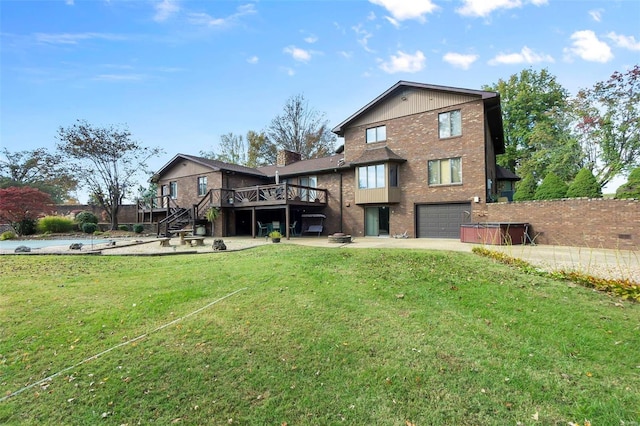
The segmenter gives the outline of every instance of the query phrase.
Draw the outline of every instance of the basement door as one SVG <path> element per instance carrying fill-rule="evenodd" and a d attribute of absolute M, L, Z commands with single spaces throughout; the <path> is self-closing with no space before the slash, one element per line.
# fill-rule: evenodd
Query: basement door
<path fill-rule="evenodd" d="M 378 207 L 365 207 L 365 236 L 389 236 L 389 208 L 386 206 L 382 206 Z"/>
<path fill-rule="evenodd" d="M 444 204 L 430 204 L 416 205 L 416 234 L 418 238 L 460 238 L 460 226 L 465 223 L 470 223 L 471 203 L 446 203 Z"/>

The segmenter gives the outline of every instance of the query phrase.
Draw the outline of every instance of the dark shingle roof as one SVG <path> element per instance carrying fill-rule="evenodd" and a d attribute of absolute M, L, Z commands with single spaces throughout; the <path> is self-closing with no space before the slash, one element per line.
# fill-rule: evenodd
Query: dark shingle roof
<path fill-rule="evenodd" d="M 510 170 L 498 165 L 496 165 L 496 179 L 499 180 L 510 180 L 515 181 L 520 180 L 522 179 Z"/>
<path fill-rule="evenodd" d="M 340 154 L 330 156 L 305 160 L 292 163 L 285 166 L 279 166 L 271 165 L 258 168 L 260 172 L 267 176 L 274 177 L 277 170 L 280 177 L 292 176 L 334 170 L 348 167 L 344 163 L 344 156 Z"/>
<path fill-rule="evenodd" d="M 261 177 L 265 177 L 267 176 L 257 169 L 234 164 L 224 162 L 186 154 L 177 154 L 159 170 L 154 175 L 151 180 L 152 182 L 157 181 L 158 177 L 178 162 L 184 159 L 201 165 L 205 167 L 209 168 L 213 171 L 230 171 L 243 174 Z"/>
<path fill-rule="evenodd" d="M 386 147 L 370 148 L 365 149 L 362 154 L 358 158 L 351 162 L 352 165 L 361 165 L 374 163 L 387 162 L 406 162 L 407 160 L 398 155 L 389 148 L 385 146 Z"/>

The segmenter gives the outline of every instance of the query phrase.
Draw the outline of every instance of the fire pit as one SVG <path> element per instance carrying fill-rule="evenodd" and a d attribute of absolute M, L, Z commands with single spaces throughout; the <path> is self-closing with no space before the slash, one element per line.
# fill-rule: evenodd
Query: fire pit
<path fill-rule="evenodd" d="M 331 243 L 341 243 L 339 244 L 351 243 L 352 241 L 351 235 L 347 235 L 343 233 L 336 233 L 328 236 L 328 242 Z"/>

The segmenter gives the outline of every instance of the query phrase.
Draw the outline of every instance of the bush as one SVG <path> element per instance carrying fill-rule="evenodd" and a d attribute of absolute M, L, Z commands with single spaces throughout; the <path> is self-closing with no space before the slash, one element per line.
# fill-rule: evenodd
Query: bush
<path fill-rule="evenodd" d="M 79 225 L 82 230 L 82 225 L 85 223 L 92 223 L 97 224 L 99 220 L 97 216 L 91 212 L 89 211 L 82 211 L 75 216 L 75 222 L 79 224 Z"/>
<path fill-rule="evenodd" d="M 567 193 L 568 188 L 565 182 L 564 182 L 555 174 L 552 172 L 545 177 L 543 181 L 535 192 L 535 200 L 541 200 L 560 199 L 565 197 Z"/>
<path fill-rule="evenodd" d="M 640 199 L 640 167 L 632 170 L 628 178 L 628 181 L 617 189 L 615 197 L 617 199 L 633 198 Z"/>
<path fill-rule="evenodd" d="M 31 235 L 36 233 L 37 228 L 35 220 L 26 218 L 21 221 L 16 223 L 14 226 L 14 228 L 19 235 Z"/>
<path fill-rule="evenodd" d="M 532 174 L 527 174 L 522 181 L 519 182 L 516 186 L 516 191 L 513 196 L 513 201 L 526 201 L 534 199 L 535 193 L 537 186 L 535 178 Z"/>
<path fill-rule="evenodd" d="M 137 234 L 141 234 L 144 230 L 144 226 L 141 224 L 135 224 L 133 227 L 133 231 Z"/>
<path fill-rule="evenodd" d="M 571 198 L 587 197 L 588 198 L 601 198 L 602 196 L 601 186 L 597 181 L 591 170 L 584 168 L 579 171 L 579 172 L 567 190 L 566 197 Z"/>
<path fill-rule="evenodd" d="M 73 229 L 74 225 L 74 221 L 70 219 L 64 217 L 58 216 L 47 216 L 38 220 L 37 227 L 38 231 L 42 233 L 60 233 L 69 232 Z"/>
<path fill-rule="evenodd" d="M 129 229 L 128 225 L 119 225 L 118 228 L 118 230 L 123 231 L 129 231 Z"/>
<path fill-rule="evenodd" d="M 6 231 L 1 234 L 0 235 L 0 241 L 15 239 L 16 238 L 16 234 L 12 231 Z"/>
<path fill-rule="evenodd" d="M 87 223 L 83 223 L 81 227 L 82 231 L 88 234 L 93 234 L 97 229 L 97 224 L 95 223 L 89 222 L 85 222 Z"/>

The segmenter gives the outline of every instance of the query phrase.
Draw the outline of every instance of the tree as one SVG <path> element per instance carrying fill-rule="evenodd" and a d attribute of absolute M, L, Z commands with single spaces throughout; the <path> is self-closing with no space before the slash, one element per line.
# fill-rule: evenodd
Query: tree
<path fill-rule="evenodd" d="M 242 165 L 246 165 L 247 159 L 247 152 L 242 135 L 235 135 L 231 133 L 220 136 L 219 153 L 214 150 L 208 152 L 206 151 L 200 151 L 200 155 L 203 157 L 217 160 L 232 164 Z"/>
<path fill-rule="evenodd" d="M 64 161 L 59 154 L 50 154 L 44 147 L 29 151 L 10 152 L 6 147 L 1 151 L 0 164 L 0 187 L 5 188 L 16 186 L 30 186 L 49 194 L 56 203 L 62 203 L 69 199 L 71 194 L 76 188 L 78 183 L 71 170 L 64 165 Z"/>
<path fill-rule="evenodd" d="M 552 171 L 566 180 L 571 180 L 580 169 L 582 156 L 579 145 L 572 136 L 566 115 L 569 105 L 567 92 L 545 68 L 538 72 L 531 69 L 525 69 L 518 75 L 512 75 L 507 81 L 501 80 L 491 86 L 485 86 L 485 90 L 500 92 L 502 111 L 504 120 L 505 154 L 498 156 L 498 163 L 519 175 L 524 176 L 530 173 L 538 180 Z"/>
<path fill-rule="evenodd" d="M 640 167 L 633 169 L 629 175 L 627 182 L 619 187 L 616 191 L 615 199 L 620 199 L 631 198 L 640 199 Z"/>
<path fill-rule="evenodd" d="M 7 223 L 20 235 L 32 234 L 35 230 L 35 223 L 38 217 L 44 214 L 50 214 L 53 210 L 54 204 L 50 195 L 35 188 L 27 187 L 12 187 L 4 189 L 0 189 L 0 221 Z"/>
<path fill-rule="evenodd" d="M 248 143 L 247 158 L 247 167 L 257 167 L 276 163 L 277 149 L 275 145 L 271 143 L 264 132 L 258 133 L 254 131 L 248 131 L 246 138 Z"/>
<path fill-rule="evenodd" d="M 535 194 L 537 187 L 537 183 L 535 178 L 532 173 L 529 173 L 517 184 L 516 191 L 513 196 L 513 201 L 527 201 L 535 199 Z"/>
<path fill-rule="evenodd" d="M 219 217 L 220 213 L 220 209 L 216 207 L 210 207 L 206 212 L 205 217 L 206 215 L 207 221 L 211 223 L 211 236 L 214 237 L 214 226 L 215 220 Z"/>
<path fill-rule="evenodd" d="M 560 199 L 565 197 L 567 192 L 568 188 L 565 182 L 560 179 L 557 175 L 553 173 L 549 173 L 544 179 L 540 185 L 537 189 L 535 193 L 535 200 L 541 200 Z"/>
<path fill-rule="evenodd" d="M 285 103 L 282 114 L 275 117 L 271 122 L 266 131 L 267 138 L 275 146 L 277 151 L 288 150 L 301 154 L 302 159 L 307 159 L 323 157 L 331 153 L 334 149 L 336 137 L 330 130 L 328 123 L 324 115 L 309 107 L 303 95 L 299 94 L 291 97 Z"/>
<path fill-rule="evenodd" d="M 577 120 L 576 131 L 586 157 L 586 167 L 592 170 L 599 184 L 603 187 L 616 176 L 640 165 L 640 66 L 636 65 L 625 73 L 615 71 L 606 82 L 597 82 L 593 88 L 580 90 L 574 102 L 574 112 Z"/>
<path fill-rule="evenodd" d="M 111 224 L 111 230 L 118 230 L 118 211 L 123 200 L 134 185 L 139 173 L 145 172 L 147 168 L 146 161 L 162 152 L 159 148 L 151 148 L 145 147 L 132 140 L 130 131 L 125 128 L 120 129 L 112 126 L 105 128 L 95 127 L 83 120 L 78 120 L 76 124 L 66 128 L 61 127 L 58 132 L 58 149 L 71 159 L 76 160 L 76 171 L 82 179 L 82 185 L 88 189 L 91 195 L 104 209 Z"/>
<path fill-rule="evenodd" d="M 591 170 L 587 168 L 583 168 L 578 173 L 572 183 L 570 184 L 566 194 L 566 198 L 577 198 L 581 197 L 592 198 L 602 198 L 602 190 Z"/>

